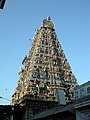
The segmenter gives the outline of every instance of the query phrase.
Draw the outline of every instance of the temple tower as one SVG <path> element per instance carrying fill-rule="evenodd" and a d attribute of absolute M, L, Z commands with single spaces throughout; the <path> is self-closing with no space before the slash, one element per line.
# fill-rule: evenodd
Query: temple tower
<path fill-rule="evenodd" d="M 69 101 L 67 100 L 72 100 L 72 94 L 73 88 L 77 85 L 77 81 L 74 75 L 71 70 L 71 68 L 67 60 L 63 51 L 60 43 L 58 39 L 55 31 L 54 24 L 51 20 L 50 17 L 46 17 L 48 18 L 44 19 L 40 28 L 36 30 L 35 36 L 33 37 L 32 42 L 32 46 L 27 56 L 26 55 L 22 63 L 23 64 L 19 71 L 19 76 L 18 85 L 13 95 L 12 96 L 12 104 L 18 104 L 18 102 L 17 101 L 22 98 L 26 95 L 33 99 L 38 99 L 48 101 L 57 101 L 57 89 L 62 89 L 65 91 L 67 103 Z M 69 87 L 69 91 L 67 91 L 68 89 Z"/>

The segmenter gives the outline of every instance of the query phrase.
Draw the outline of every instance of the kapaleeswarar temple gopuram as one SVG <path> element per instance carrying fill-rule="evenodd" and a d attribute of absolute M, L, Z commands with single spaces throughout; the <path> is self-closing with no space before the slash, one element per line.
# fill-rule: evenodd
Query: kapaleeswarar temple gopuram
<path fill-rule="evenodd" d="M 35 36 L 33 37 L 32 41 L 32 45 L 28 53 L 22 62 L 22 66 L 20 68 L 19 73 L 19 77 L 18 84 L 14 93 L 12 96 L 12 104 L 15 105 L 19 99 L 23 98 L 26 94 L 27 95 L 31 98 L 43 100 L 48 101 L 57 101 L 57 90 L 59 89 L 63 89 L 65 93 L 66 99 L 67 102 L 72 100 L 73 98 L 73 90 L 77 85 L 77 81 L 72 71 L 67 59 L 66 58 L 63 50 L 55 32 L 54 23 L 52 22 L 50 17 L 46 17 L 48 18 L 44 19 L 40 28 L 36 30 Z"/>

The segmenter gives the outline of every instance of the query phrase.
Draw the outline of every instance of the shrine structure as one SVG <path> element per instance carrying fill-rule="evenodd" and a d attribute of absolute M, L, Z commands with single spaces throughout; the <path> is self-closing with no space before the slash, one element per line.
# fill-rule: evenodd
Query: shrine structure
<path fill-rule="evenodd" d="M 50 17 L 46 17 L 48 18 L 44 19 L 40 28 L 36 30 L 36 31 L 35 35 L 32 40 L 32 45 L 30 50 L 27 56 L 26 55 L 24 59 L 22 62 L 22 66 L 19 71 L 19 77 L 18 84 L 14 93 L 12 96 L 12 103 L 13 105 L 18 104 L 17 100 L 18 101 L 22 98 L 27 95 L 31 98 L 34 99 L 38 99 L 48 101 L 56 101 L 58 100 L 57 95 L 57 90 L 59 89 L 63 89 L 65 93 L 66 99 L 67 102 L 72 100 L 73 96 L 73 88 L 77 86 L 77 81 L 66 58 L 63 50 L 55 32 L 54 23 L 52 22 Z"/>

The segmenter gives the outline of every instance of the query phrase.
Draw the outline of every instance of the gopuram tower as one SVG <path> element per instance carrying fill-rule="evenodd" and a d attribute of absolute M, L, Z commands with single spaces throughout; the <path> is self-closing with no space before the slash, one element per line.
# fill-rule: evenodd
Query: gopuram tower
<path fill-rule="evenodd" d="M 43 20 L 42 25 L 40 28 L 41 29 L 37 29 L 35 35 L 32 40 L 32 46 L 27 56 L 26 55 L 22 63 L 23 64 L 19 71 L 19 77 L 18 84 L 14 93 L 12 96 L 12 103 L 13 105 L 18 104 L 20 104 L 20 100 L 24 98 L 24 96 L 28 96 L 29 98 L 33 100 L 37 99 L 43 101 L 57 101 L 57 90 L 61 88 L 62 89 L 64 90 L 66 97 L 67 103 L 70 99 L 71 101 L 73 96 L 73 88 L 77 86 L 77 81 L 74 75 L 71 70 L 71 68 L 67 60 L 63 51 L 60 43 L 58 39 L 55 31 L 54 24 L 51 20 L 50 17 L 47 17 L 47 18 Z M 68 93 L 67 91 L 68 89 Z"/>

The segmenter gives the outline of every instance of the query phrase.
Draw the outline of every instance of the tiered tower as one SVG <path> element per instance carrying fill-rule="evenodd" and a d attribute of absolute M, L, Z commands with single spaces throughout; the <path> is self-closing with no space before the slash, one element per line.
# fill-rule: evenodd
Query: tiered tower
<path fill-rule="evenodd" d="M 14 105 L 16 101 L 26 95 L 30 95 L 30 97 L 34 98 L 38 98 L 49 101 L 57 101 L 57 89 L 59 89 L 60 88 L 65 90 L 66 95 L 67 99 L 71 99 L 72 97 L 72 95 L 70 91 L 71 90 L 77 85 L 77 81 L 74 75 L 71 70 L 70 66 L 66 58 L 59 41 L 56 34 L 54 27 L 54 23 L 51 21 L 50 17 L 47 17 L 47 18 L 43 20 L 42 27 L 41 25 L 40 29 L 37 29 L 34 37 L 32 41 L 32 46 L 27 56 L 26 55 L 22 63 L 23 65 L 24 66 L 20 68 L 19 72 L 19 76 L 18 85 L 15 92 L 12 97 L 12 102 Z M 69 88 L 69 91 L 67 92 L 68 89 L 66 88 Z M 68 96 L 67 94 L 68 92 Z"/>

